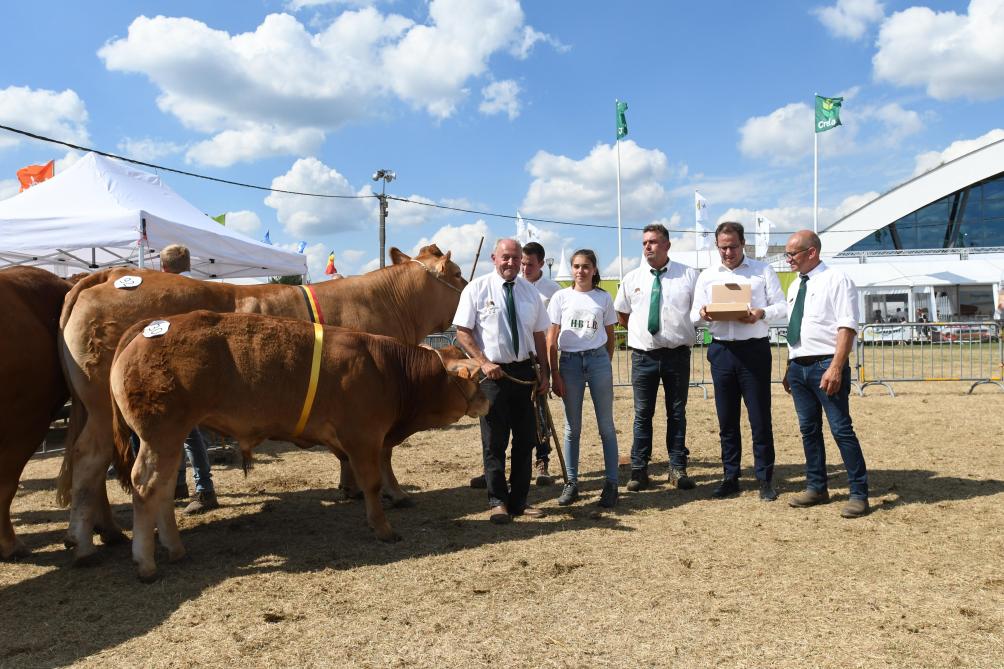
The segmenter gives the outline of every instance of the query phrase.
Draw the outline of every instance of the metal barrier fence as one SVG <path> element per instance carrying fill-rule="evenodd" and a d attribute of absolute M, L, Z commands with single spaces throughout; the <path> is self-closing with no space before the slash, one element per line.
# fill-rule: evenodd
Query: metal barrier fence
<path fill-rule="evenodd" d="M 862 327 L 857 342 L 859 394 L 863 394 L 866 387 L 878 385 L 887 389 L 890 395 L 895 396 L 891 383 L 898 382 L 967 381 L 972 382 L 968 392 L 972 393 L 977 386 L 991 384 L 1003 390 L 1004 354 L 1000 325 L 993 321 L 978 322 L 960 322 L 869 324 Z"/>

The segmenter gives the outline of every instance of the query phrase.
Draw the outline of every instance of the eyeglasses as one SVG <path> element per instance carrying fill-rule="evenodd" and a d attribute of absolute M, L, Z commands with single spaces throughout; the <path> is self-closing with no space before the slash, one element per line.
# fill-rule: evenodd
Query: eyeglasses
<path fill-rule="evenodd" d="M 806 251 L 812 247 L 807 247 L 794 252 L 784 252 L 784 256 L 789 260 L 793 260 L 795 258 L 800 254 Z"/>

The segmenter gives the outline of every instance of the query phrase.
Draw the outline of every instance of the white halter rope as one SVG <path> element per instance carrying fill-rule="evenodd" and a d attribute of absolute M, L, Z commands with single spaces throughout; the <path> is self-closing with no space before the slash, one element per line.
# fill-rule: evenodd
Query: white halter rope
<path fill-rule="evenodd" d="M 428 266 L 422 262 L 416 259 L 411 259 L 411 261 L 417 263 L 430 274 L 433 278 L 459 293 L 463 291 L 442 278 L 441 273 Z"/>

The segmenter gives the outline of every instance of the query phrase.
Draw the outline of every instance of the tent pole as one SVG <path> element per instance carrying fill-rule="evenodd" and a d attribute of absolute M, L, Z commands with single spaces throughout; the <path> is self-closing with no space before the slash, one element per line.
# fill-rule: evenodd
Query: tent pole
<path fill-rule="evenodd" d="M 139 253 L 138 262 L 138 268 L 144 269 L 147 239 L 146 234 L 146 223 L 145 218 L 141 220 L 141 233 L 138 248 Z"/>

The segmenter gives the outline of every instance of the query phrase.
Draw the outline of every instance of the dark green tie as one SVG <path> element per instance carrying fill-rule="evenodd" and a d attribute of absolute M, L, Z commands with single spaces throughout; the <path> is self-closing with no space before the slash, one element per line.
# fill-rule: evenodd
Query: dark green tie
<path fill-rule="evenodd" d="M 519 340 L 517 322 L 517 315 L 513 293 L 514 285 L 514 281 L 506 281 L 504 284 L 505 304 L 515 356 L 518 358 L 519 354 Z"/>
<path fill-rule="evenodd" d="M 804 308 L 807 281 L 810 278 L 806 275 L 801 275 L 801 281 L 792 310 L 789 321 L 786 340 L 790 343 L 796 343 L 799 341 Z"/>
<path fill-rule="evenodd" d="M 667 271 L 665 267 L 659 270 L 653 269 L 650 270 L 654 277 L 650 300 L 650 306 L 648 318 L 648 331 L 654 335 L 659 331 L 661 322 L 661 298 L 662 294 L 661 279 L 661 275 Z"/>

